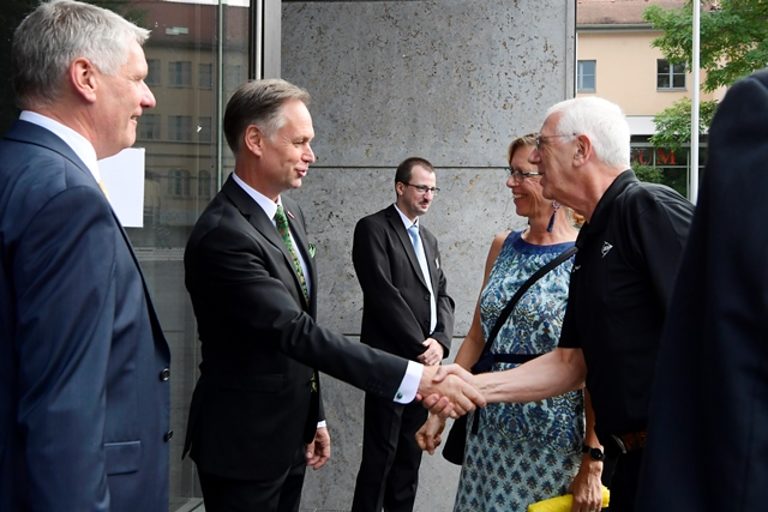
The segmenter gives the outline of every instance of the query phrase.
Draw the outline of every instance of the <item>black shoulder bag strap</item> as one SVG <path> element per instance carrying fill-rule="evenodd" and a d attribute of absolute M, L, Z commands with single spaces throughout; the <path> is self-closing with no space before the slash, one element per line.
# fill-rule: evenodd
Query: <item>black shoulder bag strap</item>
<path fill-rule="evenodd" d="M 514 294 L 500 314 L 491 331 L 478 360 L 472 368 L 472 373 L 481 373 L 489 371 L 493 364 L 493 356 L 490 352 L 497 335 L 523 294 L 537 281 L 546 274 L 571 257 L 577 252 L 577 247 L 574 245 L 561 253 L 556 257 L 540 268 L 526 280 Z M 476 433 L 479 424 L 479 416 L 473 423 L 472 433 Z"/>

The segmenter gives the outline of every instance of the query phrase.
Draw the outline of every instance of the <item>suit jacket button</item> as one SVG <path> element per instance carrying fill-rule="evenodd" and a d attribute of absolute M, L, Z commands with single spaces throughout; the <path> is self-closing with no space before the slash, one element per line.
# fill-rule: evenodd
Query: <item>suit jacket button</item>
<path fill-rule="evenodd" d="M 166 442 L 170 441 L 172 438 L 174 434 L 174 430 L 170 430 L 164 434 L 163 439 Z"/>
<path fill-rule="evenodd" d="M 164 368 L 160 373 L 158 378 L 162 381 L 168 381 L 170 376 L 170 369 L 168 368 Z"/>

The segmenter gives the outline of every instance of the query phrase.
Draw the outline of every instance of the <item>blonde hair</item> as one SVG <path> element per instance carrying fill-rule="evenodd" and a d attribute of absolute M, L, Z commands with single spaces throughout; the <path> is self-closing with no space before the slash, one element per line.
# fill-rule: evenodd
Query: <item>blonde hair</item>
<path fill-rule="evenodd" d="M 536 139 L 539 133 L 533 132 L 516 138 L 512 140 L 508 147 L 507 154 L 507 162 L 511 164 L 511 161 L 515 153 L 519 148 L 527 146 L 536 146 Z"/>

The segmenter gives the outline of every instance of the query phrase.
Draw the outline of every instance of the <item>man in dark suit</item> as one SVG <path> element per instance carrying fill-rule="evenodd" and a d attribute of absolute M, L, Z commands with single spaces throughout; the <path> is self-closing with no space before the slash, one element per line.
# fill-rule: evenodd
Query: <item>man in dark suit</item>
<path fill-rule="evenodd" d="M 440 262 L 437 240 L 418 220 L 427 212 L 437 191 L 435 170 L 424 158 L 411 157 L 398 166 L 395 175 L 396 203 L 359 221 L 354 232 L 353 263 L 363 292 L 364 300 L 361 341 L 369 345 L 430 366 L 437 365 L 449 352 L 453 328 L 454 301 L 447 295 L 446 280 Z M 422 452 L 415 440 L 416 431 L 426 422 L 427 412 L 420 404 L 399 404 L 368 392 L 365 398 L 365 414 L 362 458 L 352 505 L 352 512 L 408 511 L 413 511 Z"/>
<path fill-rule="evenodd" d="M 649 437 L 637 505 L 637 511 L 676 511 L 765 510 L 768 503 L 768 300 L 768 231 L 765 226 L 768 208 L 768 71 L 761 71 L 734 84 L 721 102 L 709 131 L 708 160 L 690 234 L 673 295 L 659 353 L 650 411 Z"/>
<path fill-rule="evenodd" d="M 186 282 L 197 318 L 202 350 L 201 374 L 192 399 L 185 450 L 189 450 L 197 466 L 206 507 L 210 511 L 298 511 L 306 465 L 319 469 L 330 457 L 330 437 L 324 421 L 318 371 L 322 371 L 362 389 L 405 404 L 412 401 L 417 391 L 424 395 L 434 392 L 447 396 L 459 411 L 474 408 L 473 400 L 483 404 L 475 390 L 457 378 L 444 388 L 431 385 L 437 367 L 427 367 L 353 342 L 315 324 L 317 280 L 314 259 L 307 238 L 304 217 L 299 205 L 281 193 L 300 186 L 315 158 L 310 145 L 314 135 L 306 91 L 282 80 L 262 80 L 243 84 L 230 98 L 224 116 L 224 131 L 235 158 L 235 170 L 200 217 L 190 237 L 185 254 Z"/>
<path fill-rule="evenodd" d="M 129 241 L 98 184 L 98 161 L 134 144 L 137 118 L 156 101 L 143 80 L 148 70 L 141 45 L 149 34 L 106 9 L 68 0 L 43 3 L 18 26 L 13 39 L 13 78 L 21 115 L 0 143 L 0 459 L 0 510 L 159 511 L 168 508 L 169 350 L 158 323 L 143 277 Z"/>

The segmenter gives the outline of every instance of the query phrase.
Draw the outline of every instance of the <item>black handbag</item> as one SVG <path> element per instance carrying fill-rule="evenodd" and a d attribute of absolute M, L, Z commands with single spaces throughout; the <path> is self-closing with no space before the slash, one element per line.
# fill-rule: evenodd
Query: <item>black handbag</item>
<path fill-rule="evenodd" d="M 472 367 L 470 371 L 474 374 L 489 372 L 495 362 L 508 362 L 521 364 L 539 356 L 541 354 L 494 354 L 490 351 L 497 335 L 523 294 L 540 278 L 576 253 L 577 248 L 572 246 L 532 274 L 515 293 L 498 317 L 490 333 L 489 337 L 477 362 Z M 459 465 L 463 464 L 467 433 L 467 414 L 453 421 L 442 451 L 443 457 L 449 462 Z M 472 434 L 477 433 L 481 417 L 477 415 L 473 424 Z"/>

